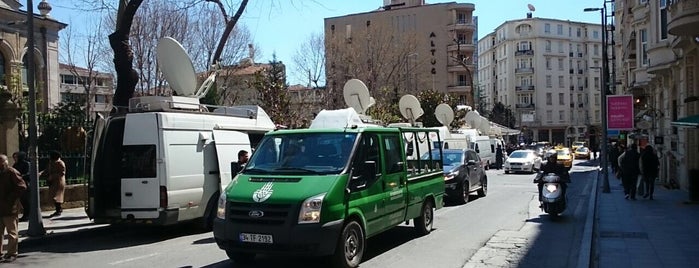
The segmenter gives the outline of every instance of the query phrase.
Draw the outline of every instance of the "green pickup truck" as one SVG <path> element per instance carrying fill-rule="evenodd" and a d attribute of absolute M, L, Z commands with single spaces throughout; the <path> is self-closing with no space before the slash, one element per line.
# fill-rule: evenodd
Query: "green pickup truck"
<path fill-rule="evenodd" d="M 361 262 L 368 238 L 411 220 L 417 232 L 425 236 L 432 230 L 434 210 L 442 207 L 445 186 L 441 162 L 437 159 L 422 159 L 415 157 L 431 150 L 432 144 L 440 144 L 437 130 L 410 127 L 406 128 L 393 127 L 353 126 L 345 128 L 282 130 L 267 133 L 246 165 L 223 191 L 218 202 L 217 216 L 214 222 L 214 235 L 216 243 L 235 262 L 252 262 L 257 254 L 305 255 L 310 256 L 331 256 L 331 265 L 339 267 L 357 267 Z"/>

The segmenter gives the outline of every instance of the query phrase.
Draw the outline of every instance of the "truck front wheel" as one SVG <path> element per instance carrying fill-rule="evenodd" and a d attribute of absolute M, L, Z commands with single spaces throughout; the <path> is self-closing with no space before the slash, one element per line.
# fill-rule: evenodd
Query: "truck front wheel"
<path fill-rule="evenodd" d="M 255 254 L 253 253 L 238 252 L 229 250 L 225 250 L 228 257 L 236 263 L 241 264 L 249 264 L 253 262 L 255 258 Z"/>
<path fill-rule="evenodd" d="M 434 206 L 431 200 L 425 200 L 425 201 L 422 207 L 421 216 L 414 220 L 414 227 L 419 235 L 426 235 L 431 232 L 434 220 Z"/>
<path fill-rule="evenodd" d="M 354 220 L 352 220 L 345 225 L 342 232 L 335 251 L 333 262 L 335 267 L 350 268 L 358 267 L 362 259 L 365 248 L 365 238 L 362 226 Z"/>

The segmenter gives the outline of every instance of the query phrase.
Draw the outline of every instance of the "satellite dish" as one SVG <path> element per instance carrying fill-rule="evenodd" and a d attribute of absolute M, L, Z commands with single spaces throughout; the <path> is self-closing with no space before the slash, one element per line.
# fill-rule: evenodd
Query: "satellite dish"
<path fill-rule="evenodd" d="M 421 107 L 419 100 L 415 96 L 408 94 L 400 98 L 399 105 L 399 109 L 403 117 L 409 120 L 413 123 L 415 119 L 417 119 L 425 113 Z"/>
<path fill-rule="evenodd" d="M 206 95 L 215 82 L 216 78 L 216 72 L 214 72 L 205 80 L 199 88 L 194 94 L 195 97 L 202 98 Z"/>
<path fill-rule="evenodd" d="M 477 128 L 477 127 L 476 123 L 479 121 L 477 121 L 480 117 L 479 113 L 477 111 L 473 110 L 470 111 L 466 113 L 464 120 L 465 118 L 466 123 L 472 127 L 473 128 Z"/>
<path fill-rule="evenodd" d="M 480 115 L 477 129 L 478 129 L 483 133 L 487 134 L 490 130 L 490 121 L 485 118 L 481 116 Z"/>
<path fill-rule="evenodd" d="M 349 79 L 345 84 L 343 88 L 343 95 L 346 105 L 354 109 L 357 113 L 362 114 L 372 105 L 376 102 L 374 100 L 372 103 L 372 98 L 370 97 L 368 89 L 362 81 L 358 79 Z"/>
<path fill-rule="evenodd" d="M 449 126 L 454 119 L 454 112 L 451 107 L 447 104 L 443 103 L 438 105 L 435 109 L 435 116 L 440 123 L 444 126 Z"/>
<path fill-rule="evenodd" d="M 535 12 L 535 8 L 532 4 L 528 4 L 528 9 L 533 12 L 534 10 Z"/>
<path fill-rule="evenodd" d="M 170 37 L 166 37 L 160 39 L 156 48 L 157 52 L 156 56 L 159 67 L 170 87 L 180 96 L 190 96 L 194 95 L 196 88 L 196 77 L 193 65 L 190 59 L 184 49 L 178 41 Z"/>

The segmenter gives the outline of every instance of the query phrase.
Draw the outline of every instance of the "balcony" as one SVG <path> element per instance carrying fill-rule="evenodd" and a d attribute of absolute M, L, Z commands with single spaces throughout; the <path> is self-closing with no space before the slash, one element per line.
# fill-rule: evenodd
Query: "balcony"
<path fill-rule="evenodd" d="M 517 103 L 515 107 L 517 108 L 524 109 L 535 109 L 535 104 L 533 103 Z"/>
<path fill-rule="evenodd" d="M 533 91 L 535 90 L 535 86 L 533 85 L 525 85 L 521 86 L 515 86 L 515 90 L 518 91 Z"/>
<path fill-rule="evenodd" d="M 466 84 L 467 83 L 458 83 L 456 84 L 450 85 L 447 87 L 447 91 L 450 93 L 468 93 L 472 92 L 472 90 L 471 86 Z"/>
<path fill-rule="evenodd" d="M 516 68 L 515 71 L 516 74 L 521 73 L 532 73 L 534 72 L 534 68 L 532 67 L 528 67 L 530 68 Z"/>
<path fill-rule="evenodd" d="M 450 30 L 463 31 L 474 32 L 476 28 L 475 24 L 474 24 L 469 21 L 465 20 L 457 20 L 456 23 L 452 24 L 449 25 L 450 29 Z"/>
<path fill-rule="evenodd" d="M 515 56 L 530 56 L 534 55 L 534 51 L 532 50 L 518 50 L 516 51 L 515 52 Z"/>
<path fill-rule="evenodd" d="M 693 0 L 675 0 L 670 2 L 668 9 L 669 10 L 668 19 L 668 32 L 673 35 L 680 36 L 694 36 L 699 34 L 699 1 Z"/>
<path fill-rule="evenodd" d="M 456 44 L 451 44 L 447 46 L 447 50 L 450 52 L 455 51 L 470 52 L 474 52 L 475 50 L 475 45 L 473 44 L 465 43 L 468 41 L 461 41 L 464 43 Z"/>
<path fill-rule="evenodd" d="M 467 72 L 467 70 L 463 65 L 456 63 L 450 63 L 447 68 L 447 71 L 450 72 Z M 473 69 L 473 65 L 469 65 L 470 68 L 468 69 Z"/>

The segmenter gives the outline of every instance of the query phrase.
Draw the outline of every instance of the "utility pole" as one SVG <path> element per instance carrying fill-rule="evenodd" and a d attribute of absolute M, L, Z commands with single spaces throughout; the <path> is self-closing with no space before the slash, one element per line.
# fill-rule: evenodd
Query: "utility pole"
<path fill-rule="evenodd" d="M 33 0 L 27 0 L 27 46 L 27 76 L 28 94 L 29 116 L 29 148 L 28 150 L 30 162 L 30 168 L 29 172 L 30 180 L 30 204 L 32 208 L 29 217 L 29 225 L 27 233 L 30 236 L 43 236 L 46 232 L 44 228 L 41 216 L 40 200 L 39 196 L 38 171 L 37 127 L 36 106 L 35 69 L 34 45 L 33 4 Z"/>

